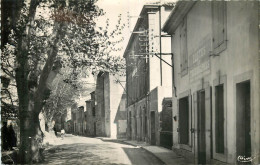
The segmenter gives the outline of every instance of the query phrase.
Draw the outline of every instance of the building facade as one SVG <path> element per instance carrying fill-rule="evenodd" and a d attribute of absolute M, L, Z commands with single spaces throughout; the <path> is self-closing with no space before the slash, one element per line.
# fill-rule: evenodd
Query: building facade
<path fill-rule="evenodd" d="M 95 137 L 96 135 L 96 118 L 95 101 L 95 93 L 94 91 L 89 95 L 91 95 L 91 99 L 86 101 L 86 110 L 85 114 L 86 130 L 86 136 Z"/>
<path fill-rule="evenodd" d="M 166 54 L 170 52 L 170 38 L 162 37 L 161 28 L 161 26 L 169 13 L 172 6 L 162 6 L 154 4 L 149 5 L 144 5 L 133 31 L 125 51 L 124 56 L 126 60 L 126 70 L 127 92 L 127 104 L 126 102 L 127 110 L 127 135 L 128 139 L 144 141 L 154 145 L 160 145 L 160 123 L 159 114 L 162 110 L 162 101 L 164 97 L 171 97 L 171 66 L 166 65 L 171 63 L 171 55 L 166 56 L 162 56 L 162 54 Z"/>
<path fill-rule="evenodd" d="M 259 87 L 260 82 L 259 63 L 259 1 L 244 1 L 228 2 L 224 1 L 204 2 L 197 2 L 179 1 L 170 15 L 163 27 L 163 31 L 171 35 L 171 45 L 174 56 L 173 61 L 173 114 L 173 149 L 190 159 L 194 163 L 202 164 L 217 161 L 228 163 L 238 163 L 240 158 L 252 158 L 253 163 L 259 163 L 260 139 L 259 132 L 260 134 Z"/>
<path fill-rule="evenodd" d="M 71 118 L 70 125 L 72 133 L 72 134 L 79 135 L 84 135 L 83 127 L 84 121 L 84 106 L 77 107 L 77 104 L 73 104 L 71 108 Z"/>
<path fill-rule="evenodd" d="M 160 132 L 159 130 L 160 136 L 160 145 L 166 148 L 172 149 L 172 129 L 173 131 L 172 122 L 173 122 L 172 115 L 172 98 L 170 97 L 167 98 L 164 98 L 162 103 L 162 107 L 163 107 L 161 112 L 159 113 L 160 117 Z"/>
<path fill-rule="evenodd" d="M 114 124 L 116 124 L 116 128 L 117 132 L 116 137 L 118 139 L 124 139 L 126 138 L 127 126 L 127 120 L 126 115 L 127 117 L 126 108 L 126 95 L 125 91 L 124 91 L 117 109 L 116 114 L 114 121 Z"/>
<path fill-rule="evenodd" d="M 125 111 L 124 103 L 125 97 L 123 97 L 125 85 L 125 77 L 123 76 L 114 75 L 110 73 L 106 72 L 100 72 L 97 76 L 96 95 L 95 100 L 96 98 L 96 112 L 99 117 L 96 121 L 98 123 L 97 126 L 97 135 L 99 131 L 98 129 L 100 129 L 100 135 L 107 137 L 117 138 L 117 123 L 114 123 L 115 118 L 118 111 Z M 121 128 L 123 129 L 123 125 L 127 121 L 123 119 L 119 122 L 122 126 Z"/>

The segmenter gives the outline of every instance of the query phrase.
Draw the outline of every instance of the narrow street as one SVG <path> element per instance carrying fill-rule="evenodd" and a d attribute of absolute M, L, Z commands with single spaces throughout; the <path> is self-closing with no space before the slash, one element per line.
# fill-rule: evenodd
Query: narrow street
<path fill-rule="evenodd" d="M 51 146 L 44 151 L 45 159 L 45 164 L 52 164 L 50 165 L 59 164 L 118 164 L 130 164 L 143 165 L 150 164 L 159 165 L 164 163 L 150 153 L 141 148 L 125 144 L 119 141 L 107 140 L 102 141 L 101 139 L 76 136 L 72 135 L 66 135 L 64 139 L 58 138 L 59 139 L 56 145 Z"/>

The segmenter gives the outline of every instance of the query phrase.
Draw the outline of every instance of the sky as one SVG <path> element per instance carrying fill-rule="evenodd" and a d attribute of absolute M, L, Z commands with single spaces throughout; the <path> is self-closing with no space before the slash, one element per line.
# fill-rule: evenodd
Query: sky
<path fill-rule="evenodd" d="M 135 25 L 137 18 L 139 15 L 144 4 L 152 2 L 158 2 L 158 0 L 98 0 L 97 5 L 104 10 L 106 14 L 100 18 L 99 18 L 97 22 L 97 26 L 104 26 L 103 21 L 104 23 L 107 18 L 110 20 L 111 29 L 113 29 L 113 25 L 117 25 L 116 24 L 118 20 L 118 15 L 121 14 L 122 16 L 122 22 L 126 25 L 124 30 L 123 31 L 124 41 L 121 43 L 122 49 L 123 47 L 122 51 L 118 52 L 113 52 L 117 55 L 123 57 L 123 54 L 129 40 L 131 33 L 131 32 Z M 127 16 L 128 15 L 132 18 L 128 19 L 131 21 L 128 21 Z"/>
<path fill-rule="evenodd" d="M 113 52 L 113 55 L 119 56 L 123 57 L 123 54 L 128 43 L 131 35 L 131 31 L 132 31 L 136 23 L 138 17 L 141 11 L 144 4 L 158 2 L 158 0 L 98 0 L 97 5 L 102 9 L 103 9 L 106 14 L 98 19 L 96 23 L 97 23 L 97 27 L 105 27 L 106 25 L 105 23 L 107 19 L 109 19 L 110 29 L 112 31 L 117 23 L 118 19 L 118 17 L 121 13 L 122 17 L 122 22 L 126 25 L 124 30 L 122 32 L 123 37 L 124 35 L 124 40 L 121 44 L 122 50 L 118 52 Z M 88 96 L 82 96 L 78 101 L 78 106 L 85 106 L 85 100 L 90 99 L 90 95 L 86 95 Z M 95 81 L 94 77 L 89 76 L 91 77 L 88 77 L 90 84 L 92 81 L 93 85 L 89 85 L 89 91 L 94 90 L 95 86 Z M 132 18 L 128 21 L 127 17 L 128 15 Z M 122 36 L 118 36 L 119 40 Z M 166 0 L 162 0 L 160 1 L 164 1 Z"/>

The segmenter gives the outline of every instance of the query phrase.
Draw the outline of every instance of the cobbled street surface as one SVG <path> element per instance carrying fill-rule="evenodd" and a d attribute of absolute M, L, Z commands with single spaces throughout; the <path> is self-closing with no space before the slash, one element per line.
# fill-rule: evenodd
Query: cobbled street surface
<path fill-rule="evenodd" d="M 59 164 L 66 164 L 71 165 L 82 164 L 86 165 L 91 164 L 98 164 L 96 165 L 103 164 L 124 164 L 147 165 L 160 165 L 164 163 L 161 161 L 152 154 L 148 152 L 141 148 L 125 144 L 119 141 L 115 140 L 102 140 L 97 138 L 79 137 L 81 136 L 66 135 L 64 139 L 58 138 L 55 143 L 56 144 L 47 148 L 44 153 L 45 157 L 45 161 L 44 164 L 48 164 L 52 165 Z"/>

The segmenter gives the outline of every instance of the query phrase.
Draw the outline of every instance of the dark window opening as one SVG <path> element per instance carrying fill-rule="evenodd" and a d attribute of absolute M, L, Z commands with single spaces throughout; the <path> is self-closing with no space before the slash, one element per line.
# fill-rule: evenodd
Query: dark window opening
<path fill-rule="evenodd" d="M 216 55 L 217 54 L 224 50 L 226 47 L 225 43 L 226 39 L 226 2 L 224 1 L 215 1 L 211 4 L 213 4 L 213 8 L 212 6 L 213 12 L 212 14 L 213 18 L 213 46 L 215 50 Z"/>
<path fill-rule="evenodd" d="M 92 110 L 92 115 L 95 116 L 95 107 L 93 107 Z"/>
<path fill-rule="evenodd" d="M 187 25 L 186 18 L 184 18 L 182 23 L 181 26 L 180 43 L 180 49 L 181 63 L 180 68 L 181 66 L 181 73 L 182 71 L 181 75 L 183 76 L 187 74 L 188 63 L 187 46 Z"/>
<path fill-rule="evenodd" d="M 179 137 L 180 141 L 179 139 L 180 144 L 188 144 L 189 142 L 189 99 L 188 97 L 184 97 L 179 100 Z"/>
<path fill-rule="evenodd" d="M 236 120 L 237 129 L 236 127 L 237 137 L 236 143 L 237 147 L 237 156 L 242 155 L 247 157 L 251 157 L 251 133 L 250 135 L 251 129 L 251 125 L 250 127 L 251 122 L 251 118 L 250 97 L 250 81 L 245 81 L 247 82 L 243 82 L 236 85 L 236 106 L 237 114 Z"/>
<path fill-rule="evenodd" d="M 216 153 L 224 153 L 224 89 L 223 85 L 220 85 L 215 87 L 215 96 L 216 94 L 215 101 L 215 133 L 216 149 Z"/>

